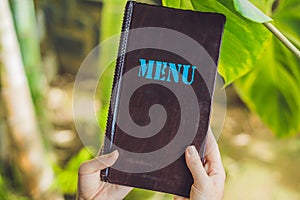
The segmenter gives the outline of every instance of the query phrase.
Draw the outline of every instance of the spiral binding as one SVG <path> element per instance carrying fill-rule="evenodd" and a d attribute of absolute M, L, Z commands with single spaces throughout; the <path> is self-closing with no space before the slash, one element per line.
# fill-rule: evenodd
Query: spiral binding
<path fill-rule="evenodd" d="M 123 20 L 122 29 L 122 33 L 119 44 L 118 57 L 116 62 L 116 66 L 114 74 L 113 84 L 111 94 L 111 102 L 109 108 L 108 119 L 107 117 L 106 131 L 105 135 L 109 140 L 109 144 L 105 139 L 105 142 L 101 152 L 101 154 L 108 153 L 112 148 L 114 137 L 116 123 L 117 111 L 119 100 L 119 96 L 121 81 L 121 77 L 123 72 L 125 61 L 125 55 L 127 47 L 127 44 L 129 33 L 131 22 L 132 15 L 133 11 L 133 6 L 137 3 L 133 1 L 128 1 L 126 5 Z M 106 168 L 105 173 L 101 172 L 101 176 L 102 180 L 107 181 L 108 181 L 108 178 L 109 168 Z M 117 92 L 113 93 L 115 87 Z"/>

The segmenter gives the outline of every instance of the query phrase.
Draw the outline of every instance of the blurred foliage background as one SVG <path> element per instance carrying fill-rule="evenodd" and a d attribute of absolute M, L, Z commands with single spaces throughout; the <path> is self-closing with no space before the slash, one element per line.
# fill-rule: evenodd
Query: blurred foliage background
<path fill-rule="evenodd" d="M 0 0 L 0 87 L 1 91 L 0 112 L 0 199 L 75 199 L 77 183 L 77 171 L 80 163 L 92 157 L 87 149 L 83 147 L 76 133 L 72 111 L 72 91 L 76 73 L 85 57 L 100 42 L 120 32 L 125 0 L 4 0 Z M 224 13 L 227 17 L 219 68 L 219 72 L 225 80 L 227 96 L 227 113 L 223 130 L 219 143 L 227 176 L 224 199 L 300 199 L 300 155 L 300 59 L 294 55 L 262 25 L 244 17 L 234 6 L 237 0 L 162 0 L 144 0 L 142 2 L 186 9 Z M 251 0 L 256 6 L 273 19 L 275 25 L 296 47 L 300 48 L 300 0 Z M 99 121 L 101 128 L 105 127 L 114 67 L 112 63 L 100 81 L 97 96 L 99 107 Z M 142 199 L 172 199 L 171 195 L 135 189 L 125 198 L 129 200 Z M 101 59 L 105 59 L 105 54 L 111 53 L 114 49 L 101 50 Z"/>

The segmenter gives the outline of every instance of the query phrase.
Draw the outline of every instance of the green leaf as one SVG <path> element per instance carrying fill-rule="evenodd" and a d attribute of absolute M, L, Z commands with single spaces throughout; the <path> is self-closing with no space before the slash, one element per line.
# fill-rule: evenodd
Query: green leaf
<path fill-rule="evenodd" d="M 141 200 L 139 199 L 147 200 L 151 200 L 152 198 L 156 193 L 156 192 L 148 190 L 141 189 L 137 188 L 134 188 L 126 197 L 124 200 Z"/>
<path fill-rule="evenodd" d="M 300 60 L 294 55 L 276 38 L 272 38 L 272 42 L 261 60 L 257 64 L 256 68 L 251 72 L 235 83 L 236 89 L 241 97 L 251 109 L 256 112 L 265 123 L 279 136 L 284 136 L 299 133 L 300 129 Z M 274 12 L 273 17 L 276 26 L 299 48 L 300 44 L 299 40 L 300 36 L 300 2 L 297 0 L 282 0 Z"/>
<path fill-rule="evenodd" d="M 174 8 L 189 9 L 193 10 L 193 6 L 189 0 L 162 0 L 164 6 L 172 7 Z"/>
<path fill-rule="evenodd" d="M 251 69 L 255 67 L 256 62 L 260 57 L 269 43 L 272 34 L 261 24 L 255 23 L 241 16 L 235 9 L 232 1 L 224 0 L 186 0 L 183 9 L 190 9 L 207 12 L 215 12 L 224 14 L 227 20 L 226 22 L 222 44 L 220 57 L 219 68 L 218 67 L 219 73 L 223 76 L 226 86 L 248 73 Z M 166 6 L 178 8 L 178 1 L 170 0 L 163 0 L 163 4 Z M 187 6 L 189 1 L 193 7 Z"/>
<path fill-rule="evenodd" d="M 293 43 L 299 48 L 300 46 L 300 19 L 299 21 L 300 15 L 300 4 L 299 0 L 281 0 L 277 8 L 274 12 L 273 15 L 275 22 L 276 27 Z"/>
<path fill-rule="evenodd" d="M 276 0 L 250 0 L 251 4 L 252 3 L 259 9 L 269 16 L 273 15 L 272 14 L 273 4 L 274 4 Z"/>
<path fill-rule="evenodd" d="M 248 19 L 254 22 L 261 23 L 272 21 L 272 19 L 256 7 L 250 2 L 247 0 L 233 0 L 235 9 L 243 16 Z"/>
<path fill-rule="evenodd" d="M 60 191 L 66 194 L 75 194 L 77 189 L 78 170 L 81 163 L 88 160 L 92 158 L 92 155 L 89 153 L 96 151 L 93 149 L 87 149 L 83 147 L 80 151 L 69 160 L 65 168 L 61 168 L 55 164 L 54 167 L 56 174 L 56 179 L 53 185 L 53 189 L 55 189 Z"/>

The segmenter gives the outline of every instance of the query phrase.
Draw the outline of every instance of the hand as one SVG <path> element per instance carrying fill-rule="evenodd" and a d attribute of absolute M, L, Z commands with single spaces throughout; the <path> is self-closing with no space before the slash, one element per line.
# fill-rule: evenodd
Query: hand
<path fill-rule="evenodd" d="M 80 200 L 108 200 L 120 200 L 124 198 L 128 194 L 132 188 L 130 187 L 112 184 L 101 181 L 100 176 L 100 170 L 102 170 L 113 165 L 116 161 L 119 155 L 117 150 L 112 153 L 100 156 L 84 163 L 80 167 L 78 173 L 78 188 L 77 199 Z"/>
<path fill-rule="evenodd" d="M 207 141 L 206 146 L 206 153 L 204 166 L 203 166 L 198 153 L 194 146 L 190 146 L 186 149 L 185 156 L 187 165 L 191 172 L 194 180 L 191 190 L 190 195 L 190 200 L 221 200 L 223 197 L 224 186 L 226 175 L 223 167 L 219 150 L 216 142 L 211 132 L 209 132 Z M 188 198 L 179 197 L 175 197 L 174 200 L 185 200 Z"/>

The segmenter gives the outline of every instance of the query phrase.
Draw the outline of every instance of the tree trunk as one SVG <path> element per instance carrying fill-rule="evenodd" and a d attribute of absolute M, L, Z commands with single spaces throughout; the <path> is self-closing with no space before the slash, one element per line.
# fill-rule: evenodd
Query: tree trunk
<path fill-rule="evenodd" d="M 44 144 L 49 146 L 47 142 L 48 140 L 46 133 L 49 133 L 52 129 L 51 125 L 48 118 L 45 93 L 46 95 L 48 87 L 47 89 L 46 79 L 43 72 L 42 67 L 41 54 L 38 31 L 33 0 L 9 0 L 11 3 L 12 16 L 14 20 L 15 28 L 17 37 L 19 41 L 20 49 L 21 54 L 26 75 L 27 75 L 28 82 L 36 113 L 39 120 L 38 124 L 40 129 L 43 134 L 44 138 Z"/>
<path fill-rule="evenodd" d="M 22 174 L 24 186 L 32 198 L 36 199 L 40 199 L 43 194 L 48 191 L 53 181 L 53 172 L 46 153 L 37 124 L 34 108 L 23 65 L 21 55 L 9 5 L 8 0 L 0 0 L 0 38 L 1 60 L 4 73 L 1 79 L 3 87 L 3 97 L 7 112 L 7 116 L 13 144 L 16 156 L 16 162 Z"/>

